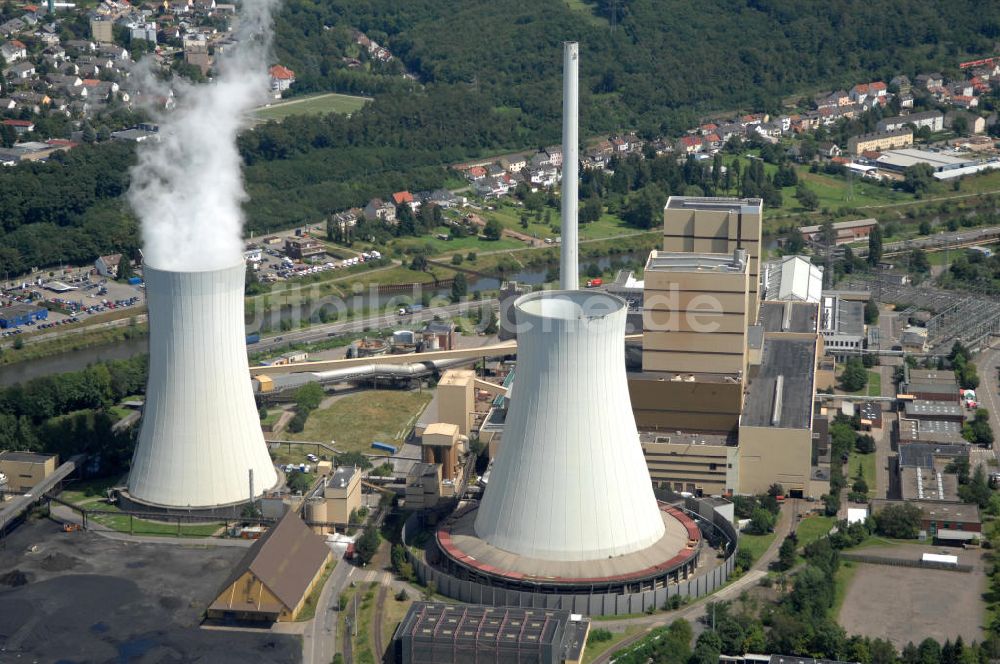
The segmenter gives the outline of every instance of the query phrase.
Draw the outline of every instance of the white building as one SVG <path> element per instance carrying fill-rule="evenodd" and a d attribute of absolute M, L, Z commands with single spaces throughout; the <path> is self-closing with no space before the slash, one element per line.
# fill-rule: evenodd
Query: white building
<path fill-rule="evenodd" d="M 764 265 L 763 280 L 764 300 L 798 301 L 816 303 L 821 301 L 823 285 L 823 269 L 815 265 L 804 256 L 786 256 L 779 260 L 769 262 Z"/>

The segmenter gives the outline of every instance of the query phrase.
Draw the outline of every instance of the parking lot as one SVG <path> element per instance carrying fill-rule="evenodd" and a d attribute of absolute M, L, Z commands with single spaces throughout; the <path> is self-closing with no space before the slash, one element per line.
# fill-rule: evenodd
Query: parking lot
<path fill-rule="evenodd" d="M 932 569 L 854 563 L 854 573 L 838 618 L 841 625 L 848 633 L 889 639 L 899 648 L 929 636 L 941 642 L 961 636 L 966 642 L 981 641 L 983 636 L 981 625 L 986 610 L 981 596 L 985 589 L 984 563 L 981 550 L 947 549 L 948 553 L 959 555 L 959 563 L 973 565 L 975 569 L 970 573 Z M 865 555 L 917 559 L 925 552 L 939 552 L 940 547 L 914 544 L 863 549 Z"/>
<path fill-rule="evenodd" d="M 289 663 L 301 661 L 301 646 L 297 637 L 274 634 L 202 630 L 198 626 L 203 611 L 246 549 L 241 547 L 205 547 L 194 545 L 128 543 L 109 540 L 89 532 L 63 533 L 55 523 L 43 519 L 20 526 L 0 546 L 0 661 L 71 662 L 248 662 Z"/>

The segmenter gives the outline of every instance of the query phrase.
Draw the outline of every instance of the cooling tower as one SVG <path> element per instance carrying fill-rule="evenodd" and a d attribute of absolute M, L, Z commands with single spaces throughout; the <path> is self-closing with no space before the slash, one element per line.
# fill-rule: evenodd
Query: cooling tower
<path fill-rule="evenodd" d="M 543 560 L 584 561 L 605 559 L 644 550 L 663 539 L 665 528 L 643 456 L 631 408 L 623 356 L 626 310 L 625 300 L 605 294 L 583 291 L 546 291 L 522 296 L 514 303 L 519 330 L 517 368 L 501 448 L 475 521 L 475 534 L 490 545 L 519 556 Z"/>
<path fill-rule="evenodd" d="M 150 364 L 143 419 L 128 481 L 129 496 L 139 501 L 159 506 L 205 508 L 249 501 L 251 472 L 255 494 L 259 495 L 276 484 L 278 478 L 264 442 L 249 378 L 243 321 L 245 265 L 241 262 L 229 268 L 201 271 L 165 271 L 146 265 L 144 269 L 148 304 L 150 337 Z"/>

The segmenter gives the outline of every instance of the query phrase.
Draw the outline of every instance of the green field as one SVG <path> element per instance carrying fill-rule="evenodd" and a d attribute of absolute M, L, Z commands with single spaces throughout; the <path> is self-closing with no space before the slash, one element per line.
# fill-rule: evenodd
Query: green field
<path fill-rule="evenodd" d="M 854 479 L 858 476 L 859 472 L 864 479 L 869 489 L 868 493 L 870 497 L 876 493 L 876 453 L 861 454 L 853 451 L 850 455 L 846 474 L 849 485 L 853 483 Z"/>
<path fill-rule="evenodd" d="M 131 527 L 129 514 L 93 514 L 88 517 L 89 520 L 100 524 L 117 531 L 137 535 L 196 537 L 212 537 L 221 529 L 223 524 L 217 523 L 182 524 L 179 528 L 176 523 L 149 521 L 131 517 Z M 117 508 L 112 505 L 100 505 L 99 510 L 107 512 L 118 512 Z"/>
<path fill-rule="evenodd" d="M 841 609 L 852 580 L 857 569 L 856 564 L 850 561 L 842 561 L 839 566 L 835 575 L 835 596 L 831 614 L 836 619 Z"/>
<path fill-rule="evenodd" d="M 620 632 L 614 631 L 610 640 L 588 644 L 585 650 L 583 661 L 584 664 L 588 664 L 592 662 L 601 655 L 615 647 L 622 641 L 636 632 L 639 628 L 633 625 L 625 628 L 625 630 Z"/>
<path fill-rule="evenodd" d="M 836 519 L 832 517 L 818 516 L 812 516 L 801 520 L 795 530 L 799 546 L 803 547 L 827 535 L 831 529 L 836 523 Z"/>
<path fill-rule="evenodd" d="M 268 106 L 256 109 L 253 113 L 255 117 L 263 121 L 273 120 L 280 121 L 291 115 L 317 115 L 333 113 L 344 114 L 349 114 L 358 110 L 371 100 L 370 98 L 332 93 L 298 97 L 276 102 Z"/>
<path fill-rule="evenodd" d="M 410 392 L 379 390 L 372 390 L 361 394 L 350 395 L 338 400 L 327 408 L 313 411 L 306 422 L 304 430 L 297 434 L 288 434 L 288 439 L 328 442 L 332 440 L 339 451 L 355 451 L 365 453 L 376 453 L 371 447 L 372 442 L 378 441 L 397 446 L 403 442 L 419 415 L 430 401 L 432 396 L 431 392 Z"/>
<path fill-rule="evenodd" d="M 527 246 L 525 242 L 504 236 L 498 240 L 489 240 L 476 236 L 468 236 L 452 239 L 439 239 L 438 235 L 448 236 L 449 227 L 441 226 L 436 228 L 428 236 L 409 238 L 399 238 L 390 242 L 390 246 L 408 251 L 415 249 L 424 249 L 428 256 L 439 256 L 460 253 L 464 256 L 469 252 L 481 253 L 501 250 L 522 248 Z"/>
<path fill-rule="evenodd" d="M 740 533 L 739 538 L 739 548 L 744 548 L 750 551 L 755 564 L 774 541 L 777 534 L 772 532 L 765 535 L 752 535 Z"/>

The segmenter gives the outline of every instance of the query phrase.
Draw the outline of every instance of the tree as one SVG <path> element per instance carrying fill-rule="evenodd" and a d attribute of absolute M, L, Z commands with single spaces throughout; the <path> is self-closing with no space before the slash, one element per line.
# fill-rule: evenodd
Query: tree
<path fill-rule="evenodd" d="M 753 563 L 753 556 L 751 550 L 745 547 L 739 547 L 735 555 L 735 559 L 734 561 L 736 566 L 745 571 L 750 569 Z"/>
<path fill-rule="evenodd" d="M 919 225 L 918 231 L 922 235 L 930 235 L 932 231 L 932 226 L 930 220 L 922 220 Z"/>
<path fill-rule="evenodd" d="M 410 269 L 421 272 L 426 271 L 428 267 L 428 262 L 426 257 L 422 254 L 415 254 L 411 260 Z"/>
<path fill-rule="evenodd" d="M 297 409 L 301 412 L 309 412 L 316 409 L 320 404 L 325 396 L 325 393 L 321 385 L 317 382 L 309 382 L 297 389 L 295 393 L 295 401 Z"/>
<path fill-rule="evenodd" d="M 875 451 L 875 440 L 871 435 L 865 434 L 863 435 L 857 435 L 855 442 L 855 448 L 859 453 L 868 454 Z"/>
<path fill-rule="evenodd" d="M 484 237 L 488 240 L 494 241 L 501 239 L 503 228 L 499 221 L 494 218 L 490 218 L 486 223 L 483 232 Z"/>
<path fill-rule="evenodd" d="M 458 302 L 468 294 L 468 286 L 467 279 L 464 273 L 460 272 L 457 272 L 453 280 L 451 288 L 450 298 L 452 302 Z"/>
<path fill-rule="evenodd" d="M 864 367 L 862 361 L 856 357 L 851 357 L 847 362 L 845 367 L 840 377 L 841 389 L 847 392 L 855 392 L 864 388 L 868 382 L 868 372 Z"/>
<path fill-rule="evenodd" d="M 865 304 L 864 311 L 864 324 L 871 325 L 877 324 L 879 317 L 879 310 L 877 304 L 871 297 Z"/>
<path fill-rule="evenodd" d="M 297 470 L 290 473 L 286 476 L 286 484 L 289 490 L 295 493 L 303 494 L 309 490 L 311 486 L 311 482 L 306 474 Z"/>
<path fill-rule="evenodd" d="M 380 537 L 377 529 L 370 525 L 364 529 L 362 534 L 357 540 L 355 547 L 356 554 L 363 564 L 368 564 L 372 559 L 377 551 L 380 541 Z"/>
<path fill-rule="evenodd" d="M 874 516 L 877 533 L 884 536 L 901 539 L 916 539 L 921 523 L 922 513 L 919 507 L 910 503 L 900 503 L 886 506 Z"/>
<path fill-rule="evenodd" d="M 977 504 L 981 509 L 985 509 L 989 505 L 990 499 L 993 493 L 989 486 L 983 466 L 979 464 L 966 484 L 959 486 L 958 492 L 959 496 L 964 502 Z"/>
<path fill-rule="evenodd" d="M 294 433 L 299 433 L 303 431 L 306 422 L 308 418 L 308 411 L 297 411 L 290 421 L 287 426 L 289 432 Z"/>
<path fill-rule="evenodd" d="M 795 564 L 797 556 L 797 549 L 796 542 L 791 535 L 783 541 L 779 550 L 779 559 L 776 567 L 781 571 L 786 571 L 791 569 Z"/>
<path fill-rule="evenodd" d="M 820 205 L 820 201 L 818 195 L 806 186 L 804 182 L 799 182 L 796 191 L 796 198 L 804 209 L 812 211 L 818 209 Z"/>
<path fill-rule="evenodd" d="M 268 416 L 268 410 L 265 405 L 261 405 L 258 412 L 259 418 L 261 421 L 265 420 Z"/>
<path fill-rule="evenodd" d="M 868 250 L 867 261 L 870 266 L 877 266 L 881 261 L 883 248 L 881 224 L 876 223 L 869 234 L 868 243 Z"/>
<path fill-rule="evenodd" d="M 934 169 L 928 164 L 921 163 L 908 167 L 904 170 L 904 180 L 901 186 L 904 190 L 919 196 L 931 189 L 934 182 Z"/>
<path fill-rule="evenodd" d="M 838 495 L 834 494 L 823 494 L 822 499 L 824 506 L 824 513 L 828 516 L 835 516 L 838 514 L 840 507 L 840 500 Z"/>
<path fill-rule="evenodd" d="M 775 515 L 769 511 L 763 508 L 758 508 L 753 511 L 750 521 L 745 530 L 750 534 L 757 535 L 767 534 L 773 530 L 776 519 Z"/>
<path fill-rule="evenodd" d="M 769 486 L 767 491 L 767 495 L 776 498 L 785 495 L 785 491 L 783 486 L 779 483 L 774 483 Z"/>
<path fill-rule="evenodd" d="M 122 255 L 118 268 L 117 277 L 117 281 L 126 282 L 130 279 L 135 276 L 134 270 L 129 257 L 125 255 Z"/>
<path fill-rule="evenodd" d="M 910 272 L 920 275 L 928 274 L 931 270 L 931 266 L 925 251 L 919 248 L 915 248 L 910 252 L 909 261 L 909 266 Z"/>

